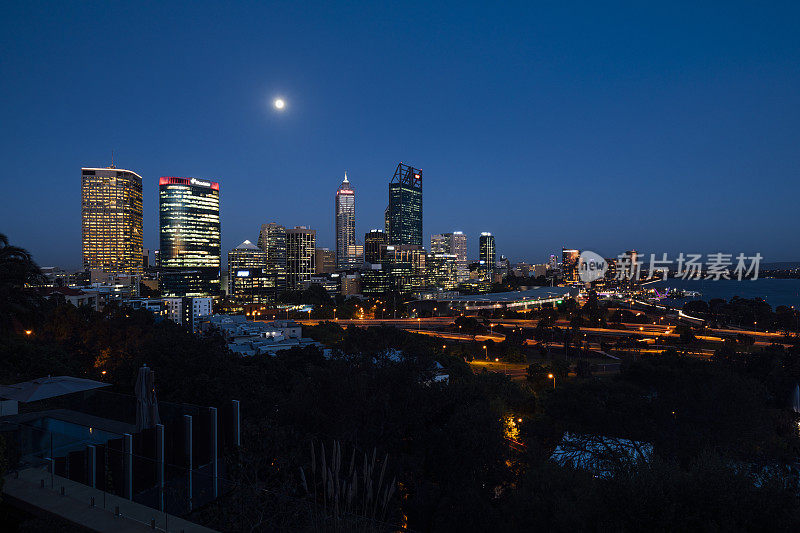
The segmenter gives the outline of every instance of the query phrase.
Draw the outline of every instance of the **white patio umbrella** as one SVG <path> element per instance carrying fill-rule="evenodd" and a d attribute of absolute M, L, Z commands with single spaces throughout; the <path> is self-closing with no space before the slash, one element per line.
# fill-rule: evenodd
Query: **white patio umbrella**
<path fill-rule="evenodd" d="M 51 398 L 78 392 L 109 386 L 108 384 L 93 380 L 68 376 L 59 376 L 53 377 L 49 376 L 29 381 L 12 385 L 0 386 L 0 397 L 25 403 Z"/>

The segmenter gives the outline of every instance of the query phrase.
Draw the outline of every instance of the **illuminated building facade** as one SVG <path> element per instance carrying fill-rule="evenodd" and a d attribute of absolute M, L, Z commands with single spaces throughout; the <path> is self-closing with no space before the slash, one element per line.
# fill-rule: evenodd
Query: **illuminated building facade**
<path fill-rule="evenodd" d="M 392 289 L 402 293 L 406 293 L 424 288 L 426 279 L 426 252 L 421 246 L 409 245 L 386 245 L 383 250 L 383 259 L 382 266 L 390 276 Z"/>
<path fill-rule="evenodd" d="M 379 295 L 388 292 L 392 289 L 392 281 L 388 270 L 378 269 L 373 270 L 365 270 L 361 272 L 361 293 L 365 295 Z"/>
<path fill-rule="evenodd" d="M 422 183 L 422 171 L 400 162 L 389 185 L 389 203 L 385 212 L 385 223 L 389 244 L 422 246 L 423 242 L 422 230 L 423 226 Z"/>
<path fill-rule="evenodd" d="M 265 252 L 248 240 L 246 240 L 228 253 L 228 293 L 232 302 L 236 304 L 260 303 L 264 304 L 277 302 L 278 288 L 277 272 L 273 269 L 268 268 Z"/>
<path fill-rule="evenodd" d="M 479 264 L 480 268 L 491 281 L 491 279 L 495 269 L 496 257 L 495 237 L 490 232 L 481 232 L 479 239 Z"/>
<path fill-rule="evenodd" d="M 362 259 L 356 254 L 355 195 L 345 172 L 344 178 L 336 193 L 335 200 L 335 226 L 336 248 L 336 270 L 347 270 L 361 267 Z"/>
<path fill-rule="evenodd" d="M 467 242 L 466 235 L 462 232 L 459 231 L 451 233 L 437 234 L 431 236 L 431 254 L 451 254 L 456 256 L 456 260 L 458 273 L 458 280 L 463 281 L 469 278 L 468 262 L 467 257 Z"/>
<path fill-rule="evenodd" d="M 327 248 L 317 248 L 315 251 L 315 274 L 333 274 L 336 270 L 336 252 Z"/>
<path fill-rule="evenodd" d="M 159 183 L 160 247 L 160 289 L 165 296 L 214 296 L 220 293 L 220 269 L 221 257 L 219 203 L 219 183 L 195 178 L 161 177 Z"/>
<path fill-rule="evenodd" d="M 364 262 L 372 264 L 380 264 L 382 261 L 382 247 L 385 247 L 388 243 L 388 235 L 383 230 L 373 229 L 366 233 L 364 239 Z"/>
<path fill-rule="evenodd" d="M 265 252 L 266 258 L 267 269 L 275 273 L 277 282 L 277 289 L 279 293 L 285 292 L 287 285 L 286 271 L 287 265 L 286 228 L 282 225 L 272 222 L 270 223 L 262 224 L 257 242 L 257 246 Z"/>
<path fill-rule="evenodd" d="M 303 283 L 309 281 L 315 270 L 315 255 L 316 231 L 303 226 L 299 226 L 292 229 L 286 230 L 287 276 L 287 286 L 289 290 L 299 290 L 303 288 Z"/>
<path fill-rule="evenodd" d="M 579 282 L 579 274 L 578 265 L 580 257 L 580 251 L 576 249 L 562 249 L 562 268 L 561 266 L 563 280 L 568 283 Z"/>
<path fill-rule="evenodd" d="M 82 246 L 83 266 L 86 271 L 97 270 L 109 273 L 137 275 L 143 272 L 143 224 L 142 179 L 136 172 L 110 167 L 108 168 L 82 168 L 81 186 L 82 218 Z"/>
<path fill-rule="evenodd" d="M 440 288 L 446 290 L 453 290 L 457 288 L 459 282 L 458 273 L 457 256 L 454 254 L 437 254 L 427 254 L 426 263 L 426 283 L 427 287 L 431 287 Z"/>

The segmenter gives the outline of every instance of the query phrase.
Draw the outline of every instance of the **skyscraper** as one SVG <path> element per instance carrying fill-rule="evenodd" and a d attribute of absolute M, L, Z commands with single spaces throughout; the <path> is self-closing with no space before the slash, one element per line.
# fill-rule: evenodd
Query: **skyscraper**
<path fill-rule="evenodd" d="M 82 218 L 82 245 L 83 265 L 85 270 L 101 270 L 106 273 L 137 274 L 142 273 L 143 230 L 142 178 L 134 172 L 122 169 L 111 168 L 82 168 L 81 184 Z"/>
<path fill-rule="evenodd" d="M 578 264 L 580 256 L 580 251 L 576 249 L 568 249 L 562 248 L 562 277 L 564 281 L 570 283 L 579 281 L 579 277 Z"/>
<path fill-rule="evenodd" d="M 274 269 L 267 268 L 266 253 L 247 239 L 238 246 L 228 252 L 228 294 L 232 301 L 237 304 L 258 303 L 274 303 L 278 298 L 277 275 Z"/>
<path fill-rule="evenodd" d="M 315 270 L 315 255 L 316 231 L 303 226 L 299 226 L 292 229 L 286 230 L 287 276 L 287 285 L 290 290 L 297 290 L 302 288 L 302 283 L 310 280 Z"/>
<path fill-rule="evenodd" d="M 286 232 L 286 228 L 279 224 L 272 222 L 262 225 L 257 242 L 257 246 L 265 252 L 266 258 L 266 268 L 275 273 L 278 293 L 285 292 L 287 287 L 286 273 L 287 263 Z"/>
<path fill-rule="evenodd" d="M 219 204 L 219 183 L 193 178 L 161 177 L 159 183 L 160 257 L 161 266 L 160 287 L 164 296 L 208 296 L 220 294 L 220 266 L 221 258 Z"/>
<path fill-rule="evenodd" d="M 429 254 L 426 259 L 426 286 L 433 288 L 438 288 L 446 290 L 452 290 L 456 288 L 459 282 L 458 277 L 456 254 L 437 253 L 435 254 Z"/>
<path fill-rule="evenodd" d="M 333 274 L 336 270 L 336 255 L 335 251 L 325 248 L 317 248 L 315 251 L 315 274 Z"/>
<path fill-rule="evenodd" d="M 372 264 L 378 264 L 382 262 L 382 246 L 388 245 L 388 238 L 386 233 L 382 230 L 377 229 L 373 229 L 366 233 L 364 239 L 364 262 Z"/>
<path fill-rule="evenodd" d="M 491 278 L 495 269 L 496 256 L 495 239 L 491 233 L 487 232 L 481 232 L 479 240 L 479 262 L 480 268 L 484 271 L 488 278 Z"/>
<path fill-rule="evenodd" d="M 393 177 L 389 185 L 389 203 L 385 212 L 385 223 L 388 236 L 389 244 L 422 246 L 423 242 L 422 232 L 423 224 L 422 187 L 422 171 L 400 162 L 397 166 Z"/>
<path fill-rule="evenodd" d="M 457 273 L 458 281 L 465 281 L 469 276 L 467 253 L 467 245 L 466 236 L 463 232 L 457 231 L 452 233 L 436 234 L 431 236 L 431 254 L 447 254 L 456 256 Z"/>
<path fill-rule="evenodd" d="M 344 178 L 336 193 L 335 200 L 335 226 L 336 248 L 336 270 L 345 270 L 361 267 L 361 259 L 355 255 L 356 238 L 355 227 L 355 194 L 345 173 Z"/>

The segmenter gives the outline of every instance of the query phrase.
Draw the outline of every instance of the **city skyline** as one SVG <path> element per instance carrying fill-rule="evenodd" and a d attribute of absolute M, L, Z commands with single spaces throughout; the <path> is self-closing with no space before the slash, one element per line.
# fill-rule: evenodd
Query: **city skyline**
<path fill-rule="evenodd" d="M 607 257 L 631 248 L 657 253 L 731 251 L 761 252 L 767 262 L 800 260 L 800 245 L 791 235 L 797 219 L 792 200 L 800 191 L 792 172 L 797 168 L 798 44 L 790 21 L 797 19 L 798 5 L 760 7 L 737 4 L 722 12 L 700 6 L 648 6 L 628 11 L 589 5 L 580 10 L 527 6 L 490 11 L 465 8 L 457 24 L 441 25 L 452 13 L 440 6 L 410 5 L 379 11 L 371 6 L 335 13 L 322 9 L 301 12 L 290 6 L 243 8 L 234 5 L 224 16 L 238 20 L 236 33 L 206 31 L 218 27 L 214 12 L 201 3 L 193 6 L 190 26 L 182 7 L 160 6 L 137 10 L 71 4 L 52 11 L 29 4 L 8 5 L 2 21 L 5 69 L 16 72 L 15 83 L 0 87 L 5 128 L 2 134 L 5 188 L 0 221 L 10 238 L 27 244 L 42 265 L 80 268 L 79 167 L 106 168 L 110 162 L 143 176 L 144 248 L 158 248 L 157 178 L 164 175 L 192 176 L 224 183 L 222 251 L 230 250 L 244 239 L 256 240 L 254 228 L 267 219 L 319 229 L 319 245 L 334 248 L 329 187 L 344 167 L 360 191 L 356 236 L 382 226 L 390 168 L 400 159 L 424 168 L 426 177 L 423 242 L 434 234 L 461 229 L 469 238 L 469 258 L 477 256 L 477 234 L 490 230 L 503 243 L 498 251 L 514 260 L 541 262 L 564 247 L 594 250 Z M 75 32 L 54 31 L 88 21 L 108 27 L 123 16 L 130 21 L 113 41 L 97 47 Z M 87 90 L 84 81 L 106 71 L 129 80 L 115 91 Z M 425 82 L 412 87 L 380 83 L 395 71 L 414 73 Z M 49 169 L 35 180 L 21 179 L 34 159 Z M 604 217 L 603 230 L 591 232 L 587 219 Z M 196 42 L 203 36 L 201 54 L 176 43 Z M 627 22 L 613 35 L 605 28 L 618 18 Z M 153 30 L 142 36 L 133 29 L 146 24 Z M 286 103 L 279 111 L 271 103 L 279 95 Z M 412 125 L 408 130 L 396 126 L 398 117 Z M 367 49 L 355 44 L 366 39 L 375 44 Z M 106 127 L 109 116 L 121 127 Z M 257 19 L 265 26 L 250 32 Z"/>

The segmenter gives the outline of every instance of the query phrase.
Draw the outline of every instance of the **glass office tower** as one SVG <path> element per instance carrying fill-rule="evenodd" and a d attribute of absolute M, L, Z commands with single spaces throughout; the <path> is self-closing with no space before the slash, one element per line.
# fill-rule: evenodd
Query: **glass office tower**
<path fill-rule="evenodd" d="M 386 209 L 385 214 L 386 233 L 390 244 L 423 246 L 422 193 L 422 171 L 400 162 L 389 185 L 389 204 Z"/>
<path fill-rule="evenodd" d="M 456 256 L 456 260 L 458 273 L 458 281 L 461 282 L 466 280 L 469 276 L 467 256 L 467 246 L 466 235 L 460 231 L 449 233 L 431 235 L 431 254 L 452 254 Z"/>
<path fill-rule="evenodd" d="M 344 178 L 336 193 L 335 200 L 336 266 L 336 270 L 346 270 L 361 267 L 361 258 L 356 256 L 355 209 L 355 194 L 345 173 Z"/>
<path fill-rule="evenodd" d="M 221 256 L 219 202 L 219 183 L 194 178 L 162 177 L 159 184 L 160 236 L 160 289 L 165 296 L 209 296 L 218 295 L 220 291 L 220 266 Z"/>
<path fill-rule="evenodd" d="M 491 278 L 495 269 L 496 256 L 495 239 L 492 233 L 484 232 L 480 234 L 479 243 L 479 266 L 489 279 Z"/>
<path fill-rule="evenodd" d="M 83 266 L 85 270 L 101 270 L 107 273 L 136 275 L 143 272 L 143 223 L 142 178 L 133 171 L 112 168 L 82 168 L 81 185 L 82 243 Z"/>
<path fill-rule="evenodd" d="M 383 230 L 373 229 L 370 232 L 365 234 L 364 241 L 364 259 L 365 263 L 378 264 L 382 262 L 382 247 L 385 247 L 388 243 L 387 235 Z"/>
<path fill-rule="evenodd" d="M 299 290 L 303 288 L 303 283 L 310 280 L 315 271 L 316 264 L 315 260 L 316 242 L 316 230 L 310 229 L 304 226 L 300 226 L 286 230 L 287 286 L 289 290 Z"/>
<path fill-rule="evenodd" d="M 285 292 L 287 288 L 287 262 L 286 229 L 284 226 L 271 221 L 270 223 L 262 224 L 257 242 L 257 246 L 266 252 L 266 259 L 267 269 L 275 273 L 278 294 Z"/>

